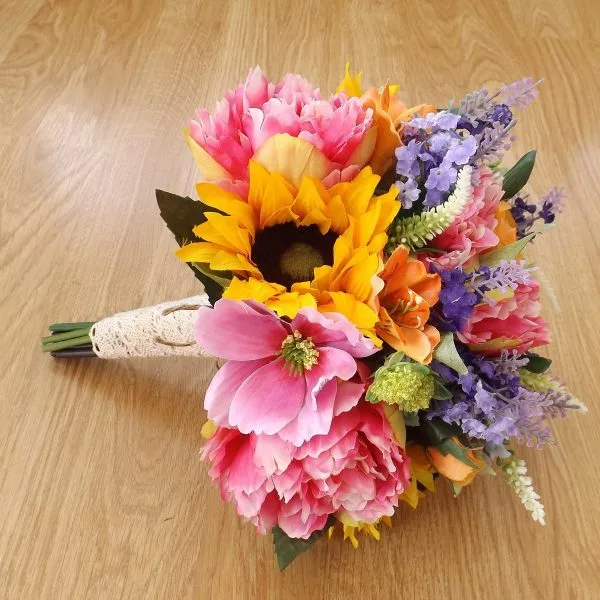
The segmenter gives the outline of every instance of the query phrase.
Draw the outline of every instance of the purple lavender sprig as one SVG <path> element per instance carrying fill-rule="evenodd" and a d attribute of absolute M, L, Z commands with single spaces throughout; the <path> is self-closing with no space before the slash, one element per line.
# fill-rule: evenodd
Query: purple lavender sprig
<path fill-rule="evenodd" d="M 512 438 L 531 446 L 540 446 L 552 442 L 551 432 L 546 421 L 546 412 L 552 401 L 546 394 L 533 391 L 522 387 L 518 374 L 502 372 L 494 361 L 473 353 L 462 346 L 459 351 L 468 369 L 468 374 L 458 376 L 454 371 L 434 361 L 431 367 L 446 380 L 445 386 L 452 392 L 452 399 L 433 402 L 427 414 L 428 418 L 439 417 L 449 423 L 457 423 L 465 434 L 493 445 L 501 445 Z"/>
<path fill-rule="evenodd" d="M 499 290 L 502 294 L 506 294 L 510 290 L 515 290 L 520 284 L 527 285 L 532 281 L 531 272 L 538 268 L 534 266 L 527 266 L 525 261 L 520 261 L 514 260 L 502 260 L 497 266 L 493 268 L 483 265 L 470 276 L 467 286 L 477 296 L 478 300 L 485 302 L 493 306 L 496 303 L 494 299 L 486 294 L 493 290 Z"/>
<path fill-rule="evenodd" d="M 519 195 L 511 199 L 511 213 L 517 225 L 517 234 L 519 238 L 526 236 L 533 228 L 536 222 L 540 220 L 547 224 L 554 222 L 557 215 L 563 212 L 566 193 L 563 188 L 554 187 L 544 196 L 540 199 L 539 203 L 529 202 L 529 196 L 525 195 Z"/>
<path fill-rule="evenodd" d="M 537 98 L 539 94 L 537 87 L 543 80 L 541 79 L 535 82 L 530 76 L 523 79 L 504 86 L 500 91 L 504 104 L 511 108 L 516 108 L 522 111 Z"/>

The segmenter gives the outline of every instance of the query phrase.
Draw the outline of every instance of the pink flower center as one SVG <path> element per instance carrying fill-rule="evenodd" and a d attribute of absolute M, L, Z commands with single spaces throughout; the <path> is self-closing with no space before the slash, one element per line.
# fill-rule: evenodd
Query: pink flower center
<path fill-rule="evenodd" d="M 296 330 L 293 334 L 288 335 L 282 342 L 279 356 L 283 358 L 291 372 L 301 373 L 305 370 L 310 370 L 317 362 L 319 353 L 310 337 L 304 339 L 300 332 Z"/>

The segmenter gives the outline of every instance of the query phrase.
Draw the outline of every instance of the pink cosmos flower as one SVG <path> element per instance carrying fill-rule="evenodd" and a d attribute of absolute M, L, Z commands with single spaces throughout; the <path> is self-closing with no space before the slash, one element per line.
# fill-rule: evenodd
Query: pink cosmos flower
<path fill-rule="evenodd" d="M 221 299 L 212 308 L 204 307 L 199 308 L 195 329 L 196 341 L 209 353 L 228 360 L 212 380 L 205 397 L 205 407 L 211 420 L 221 426 L 239 429 L 241 433 L 275 434 L 298 447 L 313 436 L 328 433 L 334 415 L 344 412 L 356 405 L 364 391 L 364 383 L 350 381 L 357 373 L 358 368 L 356 358 L 369 356 L 377 350 L 372 341 L 362 335 L 354 325 L 338 313 L 322 314 L 312 308 L 302 308 L 291 322 L 284 321 L 261 304 L 251 300 L 245 302 Z"/>
<path fill-rule="evenodd" d="M 195 120 L 190 121 L 188 129 L 189 141 L 204 178 L 217 182 L 224 187 L 243 193 L 247 188 L 249 160 L 254 158 L 269 170 L 273 161 L 285 177 L 287 168 L 296 173 L 299 161 L 307 161 L 307 174 L 325 179 L 327 186 L 351 178 L 366 164 L 374 149 L 376 135 L 365 135 L 373 126 L 373 110 L 363 108 L 359 98 L 349 98 L 344 94 L 333 95 L 329 100 L 321 100 L 319 90 L 312 87 L 309 82 L 297 75 L 288 74 L 277 84 L 269 82 L 258 66 L 251 70 L 245 82 L 229 92 L 211 115 L 206 109 L 198 109 Z M 287 134 L 280 142 L 258 156 L 257 152 L 269 140 L 279 134 Z M 308 142 L 308 149 L 299 147 L 298 139 Z M 297 139 L 293 144 L 289 137 Z"/>
<path fill-rule="evenodd" d="M 202 457 L 212 463 L 209 473 L 213 481 L 219 485 L 222 498 L 235 503 L 239 514 L 255 524 L 261 534 L 268 533 L 276 524 L 290 537 L 307 538 L 314 532 L 323 528 L 330 514 L 345 512 L 355 521 L 373 523 L 382 516 L 391 516 L 398 503 L 398 496 L 407 488 L 409 480 L 409 458 L 396 441 L 388 421 L 380 407 L 362 401 L 349 411 L 334 417 L 329 433 L 313 437 L 299 448 L 277 436 L 245 435 L 234 429 L 218 428 L 214 436 L 203 446 Z"/>
<path fill-rule="evenodd" d="M 485 303 L 477 305 L 464 330 L 458 333 L 458 338 L 475 350 L 488 355 L 499 354 L 503 348 L 517 350 L 519 354 L 524 352 L 531 348 L 550 343 L 550 334 L 545 320 L 540 316 L 539 283 L 533 280 L 528 285 L 522 284 L 517 287 L 512 297 L 500 301 L 492 305 Z"/>
<path fill-rule="evenodd" d="M 447 250 L 446 254 L 429 259 L 440 267 L 446 269 L 451 269 L 460 266 L 468 267 L 475 256 L 488 249 L 495 247 L 500 240 L 494 232 L 497 222 L 495 216 L 500 201 L 503 195 L 502 182 L 489 168 L 481 166 L 474 175 L 478 180 L 478 184 L 474 184 L 472 199 L 464 210 L 445 231 L 432 240 L 432 245 L 437 248 Z"/>

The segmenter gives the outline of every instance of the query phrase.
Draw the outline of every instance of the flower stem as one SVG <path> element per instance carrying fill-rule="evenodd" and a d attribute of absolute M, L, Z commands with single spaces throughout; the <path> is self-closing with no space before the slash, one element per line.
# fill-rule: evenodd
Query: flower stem
<path fill-rule="evenodd" d="M 48 343 L 42 344 L 42 351 L 47 352 L 54 351 L 71 348 L 81 345 L 91 343 L 91 339 L 87 333 L 86 334 L 53 343 Z"/>
<path fill-rule="evenodd" d="M 46 336 L 41 339 L 42 352 L 50 352 L 53 357 L 60 358 L 70 358 L 91 357 L 96 356 L 92 346 L 92 342 L 89 334 L 94 322 L 80 322 L 76 323 L 56 323 L 49 326 L 52 335 Z"/>

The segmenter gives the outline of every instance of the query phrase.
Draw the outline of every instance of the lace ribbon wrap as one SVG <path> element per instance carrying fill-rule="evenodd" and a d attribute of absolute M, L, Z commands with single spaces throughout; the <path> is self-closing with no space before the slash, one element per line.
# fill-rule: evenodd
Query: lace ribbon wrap
<path fill-rule="evenodd" d="M 195 341 L 193 334 L 193 326 L 197 309 L 202 306 L 210 306 L 209 297 L 205 294 L 176 301 L 166 302 L 153 306 L 116 314 L 96 322 L 89 333 L 94 351 L 101 359 L 114 359 L 139 357 L 178 356 L 209 356 Z"/>

